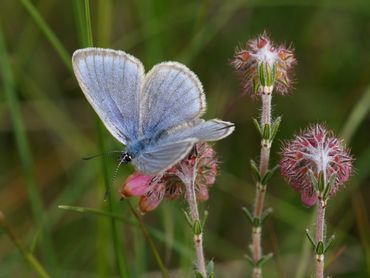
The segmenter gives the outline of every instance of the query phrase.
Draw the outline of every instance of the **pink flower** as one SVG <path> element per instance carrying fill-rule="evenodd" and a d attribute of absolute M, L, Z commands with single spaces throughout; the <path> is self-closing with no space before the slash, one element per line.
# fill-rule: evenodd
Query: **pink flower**
<path fill-rule="evenodd" d="M 120 194 L 121 192 L 122 197 L 140 196 L 144 194 L 145 194 L 148 189 L 148 186 L 153 178 L 152 176 L 144 175 L 138 172 L 136 172 L 128 177 L 126 181 L 124 186 L 122 188 Z"/>
<path fill-rule="evenodd" d="M 343 141 L 335 137 L 332 132 L 321 125 L 317 124 L 308 128 L 299 134 L 291 141 L 284 146 L 281 153 L 282 157 L 280 163 L 281 173 L 292 187 L 301 194 L 302 202 L 307 206 L 311 206 L 316 203 L 320 192 L 315 191 L 309 173 L 310 170 L 317 180 L 320 174 L 322 172 L 326 183 L 330 182 L 331 177 L 336 177 L 329 193 L 329 197 L 333 196 L 339 189 L 350 177 L 352 169 L 352 163 L 353 159 L 344 145 Z"/>
<path fill-rule="evenodd" d="M 195 187 L 198 201 L 204 201 L 208 199 L 208 188 L 214 184 L 217 174 L 217 167 L 218 163 L 215 152 L 206 142 L 196 143 L 190 154 L 176 165 L 167 170 L 163 173 L 156 176 L 148 176 L 137 172 L 128 177 L 124 185 L 120 191 L 122 197 L 140 196 L 139 207 L 142 213 L 154 210 L 160 203 L 164 197 L 173 200 L 181 197 L 185 197 L 185 190 L 184 179 L 193 178 L 193 171 L 196 171 L 195 180 Z"/>
<path fill-rule="evenodd" d="M 296 62 L 292 48 L 288 48 L 283 45 L 275 46 L 265 32 L 256 39 L 251 40 L 247 43 L 245 48 L 241 47 L 236 50 L 234 57 L 231 63 L 238 74 L 241 78 L 243 87 L 245 91 L 250 93 L 254 96 L 263 93 L 271 93 L 273 88 L 276 88 L 276 91 L 283 95 L 287 93 L 292 84 L 291 75 L 292 69 Z"/>

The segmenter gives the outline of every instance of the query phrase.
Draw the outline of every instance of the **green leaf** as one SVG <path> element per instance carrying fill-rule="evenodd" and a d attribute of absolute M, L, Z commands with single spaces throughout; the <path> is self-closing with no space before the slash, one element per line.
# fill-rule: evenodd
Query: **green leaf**
<path fill-rule="evenodd" d="M 326 186 L 323 171 L 320 171 L 319 173 L 318 182 L 318 186 L 319 192 L 323 192 L 323 190 L 324 190 Z"/>
<path fill-rule="evenodd" d="M 335 239 L 335 235 L 333 234 L 326 242 L 324 248 L 324 253 L 326 252 L 328 248 L 332 245 L 332 243 L 334 240 Z"/>
<path fill-rule="evenodd" d="M 184 210 L 183 211 L 184 215 L 187 222 L 192 229 L 193 226 L 193 222 L 190 217 L 188 213 Z"/>
<path fill-rule="evenodd" d="M 203 219 L 201 223 L 202 229 L 203 229 L 208 218 L 209 213 L 208 212 L 206 209 L 204 212 Z"/>
<path fill-rule="evenodd" d="M 250 160 L 250 164 L 253 177 L 254 177 L 257 182 L 261 182 L 261 176 L 257 165 L 254 160 Z"/>
<path fill-rule="evenodd" d="M 280 116 L 276 118 L 273 123 L 272 126 L 270 141 L 271 142 L 273 142 L 278 131 L 281 123 L 282 117 Z"/>
<path fill-rule="evenodd" d="M 272 77 L 271 80 L 272 81 L 271 85 L 273 85 L 275 82 L 276 78 L 277 68 L 276 63 L 274 63 L 272 69 L 271 73 Z"/>
<path fill-rule="evenodd" d="M 319 241 L 316 246 L 316 250 L 315 251 L 317 255 L 322 255 L 324 252 L 324 243 L 321 241 Z"/>
<path fill-rule="evenodd" d="M 279 167 L 279 165 L 276 165 L 276 166 L 266 172 L 266 173 L 262 179 L 261 182 L 262 185 L 266 185 L 272 177 L 273 175 Z"/>
<path fill-rule="evenodd" d="M 266 64 L 266 78 L 267 84 L 265 85 L 270 86 L 274 85 L 273 84 L 273 79 L 274 79 L 271 67 L 270 66 L 267 62 Z"/>
<path fill-rule="evenodd" d="M 261 224 L 263 224 L 267 218 L 267 217 L 273 213 L 273 209 L 271 208 L 266 209 L 262 214 L 261 217 Z"/>
<path fill-rule="evenodd" d="M 193 231 L 194 235 L 200 235 L 202 232 L 202 226 L 199 220 L 195 220 L 193 224 Z"/>
<path fill-rule="evenodd" d="M 244 214 L 251 224 L 253 224 L 253 217 L 252 215 L 246 207 L 242 207 L 242 209 L 244 213 Z"/>
<path fill-rule="evenodd" d="M 265 124 L 263 128 L 263 136 L 262 134 L 263 139 L 268 140 L 269 142 L 270 138 L 270 126 L 269 124 Z"/>
<path fill-rule="evenodd" d="M 199 271 L 195 271 L 195 277 L 198 278 L 207 278 L 203 276 Z"/>
<path fill-rule="evenodd" d="M 323 196 L 324 200 L 326 200 L 331 191 L 331 190 L 333 187 L 337 178 L 337 174 L 335 173 L 333 173 L 330 178 L 328 183 L 324 191 Z"/>
<path fill-rule="evenodd" d="M 264 86 L 266 85 L 266 81 L 267 77 L 266 74 L 266 70 L 265 63 L 261 63 L 258 67 L 258 72 L 261 85 Z"/>
<path fill-rule="evenodd" d="M 208 273 L 208 278 L 213 277 L 214 277 L 214 264 L 213 260 L 210 260 L 207 265 L 206 267 L 207 275 Z M 213 274 L 213 276 L 209 276 L 211 275 Z"/>
<path fill-rule="evenodd" d="M 318 181 L 313 172 L 311 169 L 309 169 L 308 174 L 311 181 L 311 183 L 313 187 L 316 192 L 320 192 L 319 191 Z"/>
<path fill-rule="evenodd" d="M 255 266 L 254 261 L 249 255 L 245 254 L 244 257 L 251 265 L 253 268 Z"/>
<path fill-rule="evenodd" d="M 260 89 L 260 83 L 259 78 L 255 78 L 253 81 L 253 91 L 254 93 L 258 93 L 258 92 Z"/>
<path fill-rule="evenodd" d="M 273 254 L 271 253 L 268 254 L 263 256 L 262 257 L 256 264 L 256 266 L 260 268 L 269 260 L 273 257 Z"/>
<path fill-rule="evenodd" d="M 256 120 L 258 119 L 253 118 L 253 123 L 255 126 L 257 130 L 262 137 L 263 134 L 262 129 L 258 121 Z"/>
<path fill-rule="evenodd" d="M 253 223 L 252 223 L 254 227 L 260 227 L 261 225 L 261 219 L 257 217 L 254 217 L 253 219 Z"/>
<path fill-rule="evenodd" d="M 316 248 L 316 244 L 310 233 L 308 229 L 305 230 L 307 237 L 314 248 Z"/>

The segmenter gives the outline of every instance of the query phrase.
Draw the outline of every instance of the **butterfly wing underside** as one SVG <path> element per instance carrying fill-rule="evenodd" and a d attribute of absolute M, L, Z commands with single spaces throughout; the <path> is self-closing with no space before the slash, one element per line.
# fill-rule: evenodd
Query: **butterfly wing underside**
<path fill-rule="evenodd" d="M 233 123 L 217 119 L 213 119 L 208 121 L 198 120 L 197 122 L 169 131 L 169 133 L 164 135 L 161 141 L 168 142 L 174 142 L 183 140 L 187 138 L 192 138 L 197 141 L 216 141 L 226 137 L 234 131 L 235 127 Z"/>
<path fill-rule="evenodd" d="M 165 62 L 154 66 L 150 72 L 146 76 L 144 82 L 141 104 L 141 129 L 145 137 L 149 138 L 178 125 L 182 125 L 200 117 L 205 110 L 206 104 L 202 86 L 196 75 L 185 66 L 176 62 Z"/>
<path fill-rule="evenodd" d="M 175 142 L 170 142 L 162 144 L 157 144 L 153 146 L 148 146 L 138 157 L 134 158 L 132 162 L 137 169 L 141 172 L 148 174 L 157 174 L 162 171 L 167 169 L 177 163 L 187 155 L 193 147 L 196 140 L 191 138 L 184 139 L 186 140 Z"/>
<path fill-rule="evenodd" d="M 127 144 L 128 139 L 137 137 L 139 132 L 140 102 L 140 97 L 144 76 L 144 68 L 141 62 L 133 56 L 129 55 L 122 51 L 117 51 L 109 49 L 89 48 L 75 51 L 72 59 L 74 72 L 85 96 L 112 135 L 123 144 Z"/>

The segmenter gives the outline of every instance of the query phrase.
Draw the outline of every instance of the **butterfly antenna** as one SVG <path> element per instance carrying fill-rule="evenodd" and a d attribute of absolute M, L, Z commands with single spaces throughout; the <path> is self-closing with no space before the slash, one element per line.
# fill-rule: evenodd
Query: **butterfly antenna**
<path fill-rule="evenodd" d="M 82 160 L 89 160 L 93 159 L 97 157 L 109 155 L 115 153 L 122 153 L 122 151 L 114 150 L 116 151 L 111 151 L 104 153 L 102 153 L 91 156 L 86 157 L 82 157 Z"/>
<path fill-rule="evenodd" d="M 110 194 L 112 186 L 114 182 L 114 181 L 116 178 L 117 177 L 119 168 L 123 162 L 124 161 L 120 159 L 117 166 L 116 167 L 112 177 L 111 183 L 108 186 L 108 187 L 105 192 L 104 196 L 104 200 L 105 202 L 108 198 Z"/>

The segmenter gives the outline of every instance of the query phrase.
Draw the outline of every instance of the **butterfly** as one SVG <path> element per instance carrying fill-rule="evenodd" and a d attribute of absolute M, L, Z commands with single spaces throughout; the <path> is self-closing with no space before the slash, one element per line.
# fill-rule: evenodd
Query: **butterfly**
<path fill-rule="evenodd" d="M 72 58 L 73 69 L 79 84 L 85 96 L 111 134 L 120 142 L 126 146 L 120 157 L 120 163 L 126 163 L 131 162 L 137 170 L 145 174 L 158 174 L 173 166 L 188 154 L 197 141 L 215 141 L 230 135 L 234 130 L 234 124 L 216 119 L 206 121 L 200 118 L 204 114 L 206 107 L 205 95 L 201 83 L 196 75 L 183 64 L 176 62 L 164 62 L 156 65 L 145 75 L 144 67 L 140 60 L 122 51 L 98 48 L 86 48 L 75 51 Z"/>

